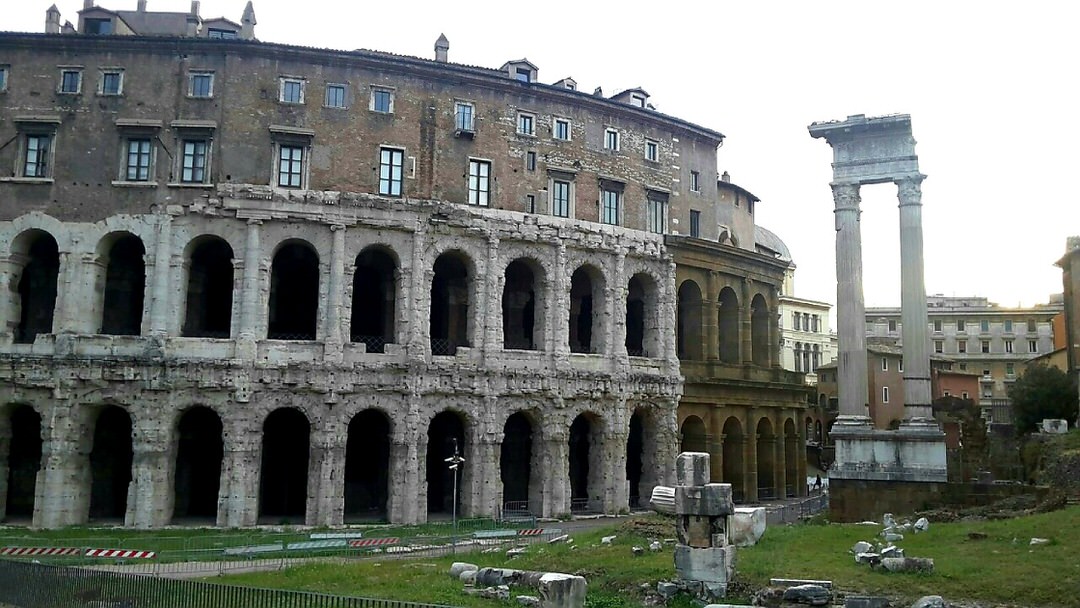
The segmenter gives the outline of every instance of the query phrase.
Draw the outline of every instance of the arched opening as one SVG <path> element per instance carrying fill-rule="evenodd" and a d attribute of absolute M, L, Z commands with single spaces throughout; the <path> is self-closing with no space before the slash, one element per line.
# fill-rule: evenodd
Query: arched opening
<path fill-rule="evenodd" d="M 739 312 L 739 303 L 734 290 L 728 286 L 721 290 L 718 300 L 719 304 L 717 315 L 719 339 L 719 357 L 722 362 L 736 364 L 741 363 L 740 351 Z"/>
<path fill-rule="evenodd" d="M 819 407 L 824 411 L 828 406 L 828 397 L 823 393 L 819 395 L 818 402 Z"/>
<path fill-rule="evenodd" d="M 223 455 L 224 451 L 222 421 L 216 412 L 208 407 L 199 406 L 186 410 L 179 420 L 175 476 L 175 495 L 173 520 L 192 519 L 216 520 Z"/>
<path fill-rule="evenodd" d="M 707 439 L 707 432 L 705 424 L 699 417 L 691 415 L 686 418 L 683 423 L 681 429 L 681 439 L 680 452 L 708 452 Z"/>
<path fill-rule="evenodd" d="M 108 406 L 99 413 L 95 424 L 92 449 L 90 454 L 91 476 L 91 493 L 89 516 L 90 520 L 123 520 L 126 516 L 128 488 L 132 478 L 133 451 L 132 446 L 132 422 L 128 412 L 118 406 Z"/>
<path fill-rule="evenodd" d="M 601 428 L 600 421 L 590 414 L 581 414 L 576 417 L 571 425 L 569 436 L 569 474 L 571 489 L 571 510 L 577 512 L 593 511 L 601 509 L 603 492 L 602 483 L 602 459 Z"/>
<path fill-rule="evenodd" d="M 543 307 L 538 305 L 537 288 L 537 274 L 534 270 L 537 266 L 529 261 L 519 259 L 512 262 L 506 267 L 502 301 L 504 349 L 535 350 L 540 342 L 540 334 L 538 330 L 543 324 Z"/>
<path fill-rule="evenodd" d="M 48 233 L 38 230 L 32 230 L 17 237 L 13 246 L 13 253 L 24 255 L 26 261 L 22 268 L 16 284 L 16 289 L 18 296 L 18 324 L 15 328 L 13 339 L 15 343 L 32 344 L 37 335 L 52 333 L 53 320 L 57 294 L 57 279 L 59 271 L 59 257 L 58 246 L 54 238 Z"/>
<path fill-rule="evenodd" d="M 379 247 L 367 247 L 357 257 L 353 281 L 351 325 L 351 342 L 364 343 L 368 353 L 385 353 L 385 345 L 395 343 L 396 285 L 396 261 L 388 251 Z"/>
<path fill-rule="evenodd" d="M 503 487 L 504 510 L 508 512 L 530 512 L 530 485 L 532 481 L 533 439 L 533 426 L 527 414 L 519 411 L 508 417 L 504 425 L 504 433 L 500 453 L 500 474 Z"/>
<path fill-rule="evenodd" d="M 766 418 L 762 418 L 757 424 L 757 474 L 758 500 L 770 500 L 782 497 L 775 486 L 774 478 L 776 467 L 775 457 L 776 439 L 771 422 Z"/>
<path fill-rule="evenodd" d="M 310 422 L 303 413 L 293 408 L 282 408 L 272 411 L 264 422 L 260 482 L 259 515 L 263 518 L 274 518 L 273 523 L 304 523 L 306 512 L 310 432 Z"/>
<path fill-rule="evenodd" d="M 626 308 L 626 336 L 625 345 L 629 356 L 641 356 L 645 357 L 654 356 L 659 352 L 656 301 L 656 284 L 647 274 L 639 273 L 630 278 L 628 285 Z"/>
<path fill-rule="evenodd" d="M 212 236 L 205 236 L 195 240 L 188 261 L 188 272 L 185 319 L 182 332 L 185 337 L 229 338 L 231 334 L 231 324 L 234 283 L 233 250 L 224 239 Z"/>
<path fill-rule="evenodd" d="M 766 366 L 770 364 L 770 353 L 769 308 L 764 298 L 759 294 L 753 298 L 751 305 L 751 346 L 753 363 L 760 366 Z M 804 364 L 809 356 L 809 351 L 804 351 Z"/>
<path fill-rule="evenodd" d="M 450 469 L 450 464 L 447 460 L 455 455 L 464 456 L 466 452 L 464 420 L 460 414 L 450 411 L 443 411 L 436 415 L 429 424 L 426 469 L 428 513 L 451 513 L 454 508 L 455 496 L 454 487 L 456 475 L 458 486 L 456 501 L 459 508 L 461 503 L 461 477 L 463 472 L 460 466 L 455 469 Z M 469 466 L 467 461 L 463 466 Z"/>
<path fill-rule="evenodd" d="M 41 467 L 42 446 L 41 429 L 41 416 L 29 405 L 16 405 L 11 411 L 7 421 L 9 436 L 0 438 L 0 445 L 7 444 L 6 453 L 0 454 L 0 458 L 6 459 L 6 488 L 5 505 L 6 521 L 31 518 L 33 514 L 37 474 Z"/>
<path fill-rule="evenodd" d="M 454 355 L 458 347 L 470 347 L 470 276 L 466 257 L 459 252 L 448 252 L 439 256 L 433 267 L 434 273 L 431 286 L 430 311 L 430 330 L 431 350 L 433 355 Z"/>
<path fill-rule="evenodd" d="M 100 333 L 111 335 L 139 335 L 141 331 L 145 285 L 145 249 L 141 240 L 132 234 L 122 233 L 115 236 L 107 252 L 101 326 Z"/>
<path fill-rule="evenodd" d="M 797 495 L 798 487 L 798 467 L 799 455 L 804 451 L 800 447 L 799 439 L 794 421 L 788 417 L 784 424 L 785 446 L 785 497 L 792 497 Z"/>
<path fill-rule="evenodd" d="M 658 482 L 657 441 L 657 426 L 654 416 L 646 409 L 637 409 L 630 418 L 626 458 L 626 475 L 628 486 L 629 507 L 636 508 L 647 505 L 654 487 Z"/>
<path fill-rule="evenodd" d="M 306 242 L 294 241 L 282 245 L 273 257 L 269 301 L 268 338 L 282 340 L 315 340 L 316 334 L 319 294 L 319 258 L 314 249 Z"/>
<path fill-rule="evenodd" d="M 725 422 L 723 429 L 724 438 L 723 443 L 723 473 L 722 482 L 731 484 L 734 500 L 741 502 L 745 499 L 744 492 L 744 445 L 745 439 L 740 421 L 734 417 L 729 417 Z"/>
<path fill-rule="evenodd" d="M 604 304 L 602 275 L 594 268 L 587 266 L 581 266 L 571 276 L 569 323 L 569 346 L 572 353 L 603 353 L 602 341 Z"/>
<path fill-rule="evenodd" d="M 346 521 L 369 520 L 386 520 L 389 482 L 391 428 L 389 418 L 382 412 L 373 408 L 357 413 L 349 423 L 346 450 L 344 512 Z"/>
<path fill-rule="evenodd" d="M 693 280 L 687 280 L 680 285 L 678 292 L 677 334 L 677 347 L 678 357 L 682 360 L 702 360 L 702 299 L 701 290 Z"/>

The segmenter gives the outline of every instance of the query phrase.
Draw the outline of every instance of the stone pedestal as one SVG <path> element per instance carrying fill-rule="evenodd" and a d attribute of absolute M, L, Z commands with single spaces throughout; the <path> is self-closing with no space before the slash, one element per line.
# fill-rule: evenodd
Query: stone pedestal
<path fill-rule="evenodd" d="M 684 452 L 676 458 L 676 480 L 674 504 L 677 541 L 674 556 L 675 569 L 679 580 L 706 584 L 710 590 L 717 589 L 723 591 L 734 573 L 735 547 L 729 543 L 730 516 L 735 512 L 730 484 L 710 483 L 709 453 L 700 452 Z"/>

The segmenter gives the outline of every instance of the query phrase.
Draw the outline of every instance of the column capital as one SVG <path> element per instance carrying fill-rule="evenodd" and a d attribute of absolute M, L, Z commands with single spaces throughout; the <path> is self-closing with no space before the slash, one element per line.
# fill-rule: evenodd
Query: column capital
<path fill-rule="evenodd" d="M 861 201 L 860 188 L 860 184 L 850 183 L 832 183 L 831 186 L 836 210 L 847 209 L 851 209 L 858 210 Z"/>
<path fill-rule="evenodd" d="M 900 206 L 921 204 L 921 184 L 926 175 L 916 174 L 898 179 L 894 181 L 898 189 L 898 197 L 900 202 Z"/>
<path fill-rule="evenodd" d="M 246 222 L 248 226 L 257 226 L 262 224 L 264 220 L 258 219 L 248 219 Z"/>
<path fill-rule="evenodd" d="M 330 228 L 332 232 L 343 232 L 346 230 L 346 226 L 342 224 L 331 224 Z"/>

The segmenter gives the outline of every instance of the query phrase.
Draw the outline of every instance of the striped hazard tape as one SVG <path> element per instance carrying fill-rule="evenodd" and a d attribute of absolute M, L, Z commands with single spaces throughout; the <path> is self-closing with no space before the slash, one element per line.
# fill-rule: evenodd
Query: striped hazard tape
<path fill-rule="evenodd" d="M 349 541 L 349 546 L 353 548 L 357 548 L 377 546 L 392 545 L 399 543 L 400 539 L 395 537 L 389 538 L 380 538 L 358 539 Z"/>
<path fill-rule="evenodd" d="M 113 549 L 87 549 L 85 553 L 85 557 L 111 558 L 132 559 L 152 559 L 156 557 L 156 552 L 152 551 Z"/>
<path fill-rule="evenodd" d="M 11 556 L 72 556 L 82 554 L 83 549 L 70 547 L 16 547 L 8 546 L 6 547 L 0 547 L 0 555 Z"/>
<path fill-rule="evenodd" d="M 516 532 L 520 536 L 536 536 L 540 535 L 544 533 L 544 529 L 540 528 L 541 529 L 521 529 Z"/>

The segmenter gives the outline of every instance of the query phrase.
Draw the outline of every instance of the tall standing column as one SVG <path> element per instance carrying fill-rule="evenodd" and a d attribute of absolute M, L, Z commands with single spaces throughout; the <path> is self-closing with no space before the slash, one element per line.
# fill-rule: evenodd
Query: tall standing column
<path fill-rule="evenodd" d="M 923 241 L 921 207 L 921 183 L 925 176 L 914 175 L 896 181 L 898 189 L 900 225 L 902 337 L 904 372 L 903 380 L 906 418 L 910 420 L 932 418 L 932 401 L 929 354 L 928 318 L 924 276 Z"/>
<path fill-rule="evenodd" d="M 324 339 L 325 347 L 324 358 L 329 362 L 340 362 L 342 358 L 343 333 L 341 320 L 342 316 L 344 284 L 344 257 L 346 229 L 344 225 L 331 225 L 332 244 L 327 297 L 326 326 L 324 332 Z"/>
<path fill-rule="evenodd" d="M 260 262 L 261 253 L 260 246 L 260 229 L 261 221 L 252 219 L 247 221 L 247 231 L 244 258 L 244 268 L 241 299 L 241 325 L 239 335 L 240 340 L 251 344 L 254 357 L 254 343 L 257 338 L 256 333 L 258 313 Z"/>
<path fill-rule="evenodd" d="M 164 336 L 167 332 L 167 324 L 169 308 L 168 296 L 172 250 L 171 224 L 172 216 L 166 213 L 161 216 L 157 241 L 155 249 L 153 291 L 150 318 L 150 335 Z"/>
<path fill-rule="evenodd" d="M 838 340 L 839 353 L 838 366 L 839 424 L 869 425 L 866 409 L 868 390 L 865 326 L 865 309 L 862 278 L 862 256 L 859 185 L 834 183 L 832 187 L 835 209 Z"/>

